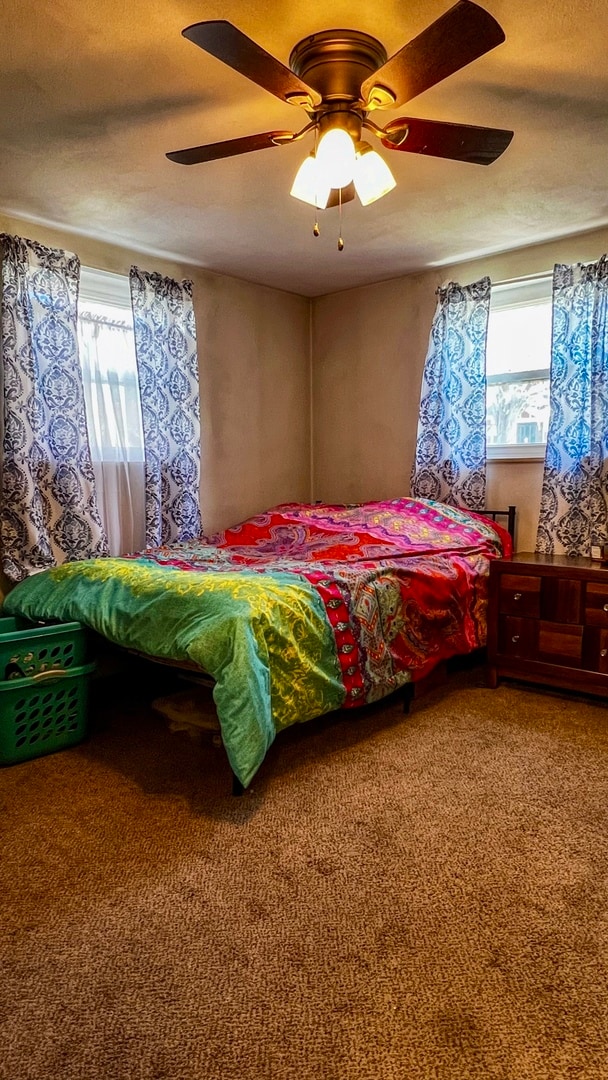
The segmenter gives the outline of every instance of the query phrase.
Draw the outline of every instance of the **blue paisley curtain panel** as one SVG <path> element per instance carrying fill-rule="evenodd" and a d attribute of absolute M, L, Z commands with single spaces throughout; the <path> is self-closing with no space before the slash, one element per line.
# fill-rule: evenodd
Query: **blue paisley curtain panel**
<path fill-rule="evenodd" d="M 191 281 L 178 281 L 132 267 L 130 275 L 136 354 L 141 396 L 145 462 L 146 506 L 146 543 L 148 547 L 195 538 L 202 533 L 199 501 L 200 463 L 200 411 L 196 335 Z"/>
<path fill-rule="evenodd" d="M 107 543 L 98 508 L 86 425 L 83 388 L 77 341 L 77 306 L 80 265 L 78 256 L 17 237 L 0 235 L 2 259 L 2 315 L 1 330 L 3 377 L 3 463 L 0 502 L 0 537 L 2 568 L 9 580 L 18 581 L 33 572 L 67 561 L 106 555 Z"/>
<path fill-rule="evenodd" d="M 431 499 L 477 511 L 484 510 L 486 489 L 486 424 L 485 359 L 491 287 L 488 277 L 465 287 L 452 282 L 438 290 L 438 302 L 432 326 L 423 375 L 415 460 L 411 480 L 411 496 Z"/>
<path fill-rule="evenodd" d="M 558 264 L 554 267 L 552 347 L 550 379 L 550 415 L 537 537 L 537 551 L 545 554 L 590 555 L 592 544 L 608 544 L 608 256 L 603 255 L 597 263 L 570 266 Z"/>

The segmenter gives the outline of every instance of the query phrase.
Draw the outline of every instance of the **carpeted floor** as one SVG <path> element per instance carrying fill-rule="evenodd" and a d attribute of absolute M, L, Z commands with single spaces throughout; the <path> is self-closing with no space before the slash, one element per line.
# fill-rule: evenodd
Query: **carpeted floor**
<path fill-rule="evenodd" d="M 361 712 L 329 717 L 281 734 L 246 796 L 233 799 L 223 750 L 168 731 L 165 721 L 137 701 L 143 688 L 132 683 L 114 706 L 95 690 L 94 732 L 85 745 L 0 771 L 1 879 L 0 1077 L 4 1080 L 560 1080 L 608 1078 L 608 706 L 507 685 L 489 691 L 480 669 L 458 674 L 404 716 L 398 699 Z"/>

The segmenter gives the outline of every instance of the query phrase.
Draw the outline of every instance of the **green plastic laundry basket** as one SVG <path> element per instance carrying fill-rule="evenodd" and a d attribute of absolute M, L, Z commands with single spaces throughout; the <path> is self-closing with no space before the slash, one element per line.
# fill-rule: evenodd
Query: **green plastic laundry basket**
<path fill-rule="evenodd" d="M 11 765 L 73 746 L 84 739 L 87 733 L 87 709 L 89 676 L 96 666 L 93 662 L 61 671 L 42 671 L 30 678 L 19 678 L 0 682 L 0 765 Z"/>
<path fill-rule="evenodd" d="M 30 678 L 39 673 L 68 670 L 83 665 L 86 660 L 86 634 L 80 623 L 76 622 L 37 625 L 19 617 L 0 616 L 0 680 Z"/>

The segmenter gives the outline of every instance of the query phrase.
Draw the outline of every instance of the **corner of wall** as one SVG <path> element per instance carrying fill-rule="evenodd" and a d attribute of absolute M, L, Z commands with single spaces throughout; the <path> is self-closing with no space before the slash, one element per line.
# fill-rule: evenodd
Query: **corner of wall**
<path fill-rule="evenodd" d="M 308 302 L 309 325 L 308 344 L 309 386 L 309 500 L 311 504 L 315 502 L 315 465 L 314 442 L 314 404 L 313 397 L 314 391 L 313 342 L 314 320 L 314 302 L 312 298 Z"/>

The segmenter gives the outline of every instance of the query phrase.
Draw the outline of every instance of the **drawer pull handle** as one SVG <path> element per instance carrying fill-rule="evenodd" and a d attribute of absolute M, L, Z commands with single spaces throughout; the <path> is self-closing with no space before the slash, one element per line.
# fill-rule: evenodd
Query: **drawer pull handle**
<path fill-rule="evenodd" d="M 520 639 L 520 635 L 518 634 L 512 636 L 512 643 L 517 643 Z"/>
<path fill-rule="evenodd" d="M 603 611 L 607 613 L 608 613 L 608 603 L 603 605 Z"/>
<path fill-rule="evenodd" d="M 522 597 L 522 593 L 520 592 L 515 592 L 513 597 L 515 601 L 519 601 Z M 608 604 L 605 609 L 606 610 L 608 610 Z"/>
<path fill-rule="evenodd" d="M 604 648 L 600 650 L 600 657 L 604 658 L 605 657 L 608 655 L 608 649 L 606 648 Z"/>

